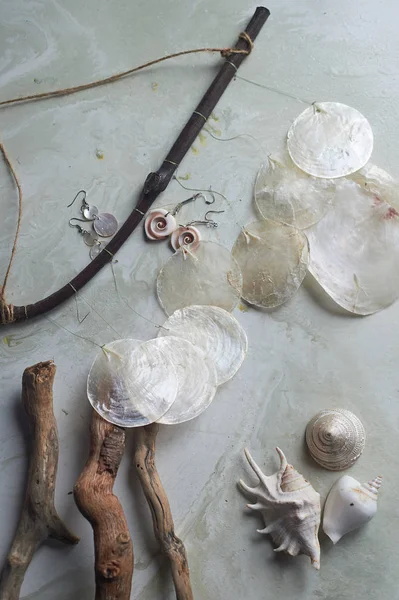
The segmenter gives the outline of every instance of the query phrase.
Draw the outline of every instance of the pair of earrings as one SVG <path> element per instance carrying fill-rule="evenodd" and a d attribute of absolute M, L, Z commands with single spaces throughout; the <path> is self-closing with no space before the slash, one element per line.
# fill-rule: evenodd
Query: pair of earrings
<path fill-rule="evenodd" d="M 215 200 L 209 202 L 202 193 L 198 193 L 184 201 L 177 204 L 175 208 L 171 211 L 161 208 L 152 210 L 147 214 L 144 225 L 146 235 L 148 239 L 153 241 L 167 239 L 170 235 L 170 241 L 172 248 L 176 251 L 183 246 L 195 251 L 198 247 L 201 240 L 201 235 L 199 229 L 194 225 L 204 225 L 208 227 L 218 227 L 218 223 L 208 217 L 209 213 L 221 213 L 225 211 L 219 211 L 209 210 L 205 215 L 203 220 L 195 220 L 185 225 L 178 225 L 175 217 L 179 210 L 187 203 L 202 197 L 208 205 L 213 203 Z"/>
<path fill-rule="evenodd" d="M 101 237 L 110 237 L 114 235 L 118 228 L 118 223 L 115 217 L 110 213 L 100 213 L 98 208 L 94 205 L 89 205 L 86 200 L 87 195 L 85 190 L 80 190 L 76 195 L 72 202 L 68 206 L 68 208 L 72 206 L 78 197 L 83 193 L 82 202 L 80 209 L 83 219 L 73 218 L 69 220 L 69 225 L 77 229 L 82 236 L 85 244 L 91 248 L 89 256 L 93 259 L 101 252 L 105 244 L 99 240 L 92 232 L 86 230 L 78 224 L 72 221 L 91 222 L 95 233 Z"/>

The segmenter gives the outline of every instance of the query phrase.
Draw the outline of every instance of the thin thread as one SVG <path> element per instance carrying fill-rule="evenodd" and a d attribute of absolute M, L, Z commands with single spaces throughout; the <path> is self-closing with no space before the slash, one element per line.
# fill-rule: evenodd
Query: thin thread
<path fill-rule="evenodd" d="M 53 324 L 74 336 L 90 343 L 100 348 L 101 350 L 102 346 L 101 345 L 95 342 L 89 338 L 82 336 L 70 330 L 66 327 L 60 324 L 46 315 L 42 315 L 49 321 Z"/>
<path fill-rule="evenodd" d="M 17 225 L 13 245 L 9 262 L 4 279 L 2 288 L 0 293 L 2 298 L 5 299 L 5 291 L 7 283 L 10 273 L 13 261 L 15 256 L 17 243 L 19 235 L 22 217 L 22 189 L 15 171 L 5 149 L 4 145 L 0 141 L 0 149 L 6 164 L 14 180 L 18 190 L 18 214 Z"/>
<path fill-rule="evenodd" d="M 134 209 L 134 210 L 141 214 L 143 216 L 146 214 L 137 208 Z"/>
<path fill-rule="evenodd" d="M 138 316 L 140 317 L 157 328 L 161 328 L 167 330 L 167 328 L 163 327 L 164 326 L 158 324 L 141 314 L 135 310 L 121 294 L 117 283 L 116 274 L 115 272 L 113 263 L 112 262 L 110 263 L 112 272 L 115 290 L 118 296 L 127 307 Z"/>
<path fill-rule="evenodd" d="M 27 307 L 28 306 L 24 305 L 25 318 L 28 319 Z"/>
<path fill-rule="evenodd" d="M 207 121 L 207 119 L 203 114 L 198 111 L 193 111 L 193 114 L 196 114 L 200 116 L 205 120 L 203 121 Z"/>
<path fill-rule="evenodd" d="M 296 96 L 280 90 L 251 80 L 241 76 L 236 75 L 236 78 L 242 81 L 244 81 L 255 86 L 278 94 L 295 100 L 308 105 L 312 105 L 313 103 L 307 100 L 300 98 Z"/>
<path fill-rule="evenodd" d="M 175 166 L 178 166 L 178 163 L 172 161 L 167 159 L 166 159 L 162 162 L 166 162 L 171 164 Z"/>
<path fill-rule="evenodd" d="M 230 64 L 235 70 L 237 73 L 238 69 L 231 61 L 227 60 L 226 59 L 226 63 Z M 1 103 L 0 105 L 1 107 Z"/>
<path fill-rule="evenodd" d="M 122 337 L 120 333 L 99 313 L 80 293 L 79 297 L 88 305 L 90 309 L 94 311 L 94 313 L 98 315 L 99 316 L 101 320 L 103 320 L 106 325 L 110 328 L 120 337 Z M 78 294 L 78 292 L 71 283 L 69 283 L 70 287 L 74 290 L 75 294 Z"/>
<path fill-rule="evenodd" d="M 249 54 L 251 50 L 244 50 L 229 48 L 201 48 L 177 52 L 148 62 L 136 67 L 130 69 L 96 81 L 72 87 L 36 94 L 14 98 L 0 102 L 0 106 L 6 106 L 18 103 L 69 95 L 82 91 L 111 83 L 139 71 L 164 61 L 185 55 L 196 53 L 210 52 L 211 53 L 219 53 L 224 57 L 236 54 Z"/>
<path fill-rule="evenodd" d="M 264 149 L 259 139 L 254 136 L 245 133 L 241 134 L 228 138 L 222 138 L 215 135 L 207 128 L 203 129 L 214 139 L 218 141 L 225 142 L 227 142 L 235 140 L 242 137 L 246 137 L 250 138 L 258 143 L 260 147 L 260 148 Z"/>
<path fill-rule="evenodd" d="M 108 253 L 111 257 L 112 258 L 114 258 L 114 254 L 109 251 L 105 246 L 103 249 L 103 251 L 104 251 Z"/>

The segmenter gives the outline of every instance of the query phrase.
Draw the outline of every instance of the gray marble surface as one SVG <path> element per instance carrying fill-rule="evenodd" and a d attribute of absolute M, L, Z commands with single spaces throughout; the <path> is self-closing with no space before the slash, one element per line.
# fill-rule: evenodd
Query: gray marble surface
<path fill-rule="evenodd" d="M 195 600 L 315 599 L 319 600 L 398 599 L 398 493 L 397 469 L 399 412 L 397 400 L 399 388 L 398 351 L 399 303 L 371 317 L 357 318 L 341 313 L 308 279 L 295 297 L 283 307 L 267 313 L 252 309 L 235 311 L 249 338 L 249 356 L 235 378 L 220 389 L 211 407 L 194 422 L 160 429 L 157 464 L 172 506 L 177 531 L 187 545 Z M 311 101 L 332 100 L 353 105 L 369 118 L 375 134 L 374 162 L 398 176 L 399 6 L 392 0 L 270 1 L 271 16 L 250 57 L 220 102 L 208 126 L 217 137 L 231 138 L 243 133 L 253 135 L 222 143 L 204 131 L 178 170 L 184 185 L 218 189 L 230 200 L 217 202 L 224 211 L 217 231 L 207 231 L 209 237 L 230 249 L 242 225 L 255 217 L 251 193 L 256 172 L 268 154 L 282 147 L 289 124 Z M 123 221 L 130 212 L 147 173 L 159 165 L 181 127 L 210 82 L 219 64 L 219 58 L 201 55 L 168 62 L 115 84 L 67 97 L 0 110 L 0 135 L 14 163 L 24 190 L 24 212 L 18 249 L 7 293 L 9 302 L 25 304 L 38 300 L 67 282 L 88 262 L 88 250 L 67 220 L 78 211 L 66 208 L 78 189 L 87 188 L 89 200 Z M 55 412 L 59 426 L 60 456 L 56 503 L 62 517 L 82 538 L 77 548 L 46 544 L 36 553 L 21 590 L 24 600 L 90 600 L 94 593 L 92 532 L 69 494 L 87 457 L 90 410 L 84 390 L 88 369 L 98 349 L 86 337 L 99 345 L 122 336 L 149 339 L 157 334 L 156 327 L 133 312 L 116 294 L 111 270 L 107 267 L 83 292 L 77 301 L 81 317 L 91 312 L 81 325 L 77 320 L 75 299 L 41 320 L 1 329 L 0 512 L 0 561 L 4 559 L 15 529 L 22 500 L 27 467 L 27 431 L 20 401 L 22 369 L 40 360 L 54 359 L 58 368 L 55 384 Z M 74 85 L 109 75 L 167 53 L 194 47 L 232 44 L 256 6 L 247 0 L 145 0 L 108 2 L 104 0 L 0 0 L 0 99 Z M 273 472 L 277 465 L 274 446 L 282 446 L 287 456 L 324 497 L 337 476 L 318 467 L 306 455 L 303 439 L 305 425 L 315 412 L 329 406 L 347 407 L 362 418 L 368 433 L 367 449 L 350 474 L 361 480 L 384 474 L 379 513 L 370 525 L 347 536 L 335 547 L 322 535 L 321 571 L 313 570 L 307 557 L 275 556 L 270 541 L 255 532 L 261 522 L 246 513 L 245 500 L 235 486 L 239 477 L 249 477 L 242 450 L 247 445 L 265 472 Z M 130 467 L 130 441 L 115 487 L 126 512 L 135 547 L 135 570 L 132 597 L 138 600 L 171 600 L 174 595 L 168 570 L 154 541 L 149 511 Z M 165 318 L 153 294 L 157 271 L 171 253 L 166 244 L 146 246 L 138 230 L 121 250 L 114 268 L 120 294 L 144 317 L 160 324 Z M 4 165 L 0 163 L 0 274 L 6 269 L 16 222 L 17 196 Z M 188 196 L 174 181 L 157 203 L 165 207 Z M 204 206 L 187 207 L 187 220 L 203 214 Z"/>

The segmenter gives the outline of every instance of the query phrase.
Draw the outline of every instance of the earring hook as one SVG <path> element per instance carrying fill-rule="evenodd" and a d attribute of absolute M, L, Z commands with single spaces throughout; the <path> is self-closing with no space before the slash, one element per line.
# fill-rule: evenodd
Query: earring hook
<path fill-rule="evenodd" d="M 208 210 L 205 215 L 204 217 L 205 221 L 210 223 L 214 223 L 215 222 L 211 219 L 208 219 L 208 215 L 211 213 L 216 214 L 220 214 L 226 212 L 223 210 L 218 210 L 220 211 L 212 210 Z"/>
<path fill-rule="evenodd" d="M 68 208 L 72 206 L 76 200 L 79 195 L 81 194 L 85 195 L 83 197 L 83 202 L 87 201 L 86 200 L 86 191 L 82 189 L 76 194 L 72 202 L 67 206 Z"/>
<path fill-rule="evenodd" d="M 68 223 L 70 227 L 77 228 L 79 232 L 79 233 L 83 233 L 87 230 L 85 230 L 78 224 L 72 223 L 72 221 L 87 222 L 86 220 L 77 218 L 71 218 Z"/>

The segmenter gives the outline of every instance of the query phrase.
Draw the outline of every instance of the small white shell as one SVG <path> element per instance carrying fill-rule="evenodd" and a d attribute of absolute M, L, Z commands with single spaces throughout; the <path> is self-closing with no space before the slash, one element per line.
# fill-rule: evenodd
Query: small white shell
<path fill-rule="evenodd" d="M 287 143 L 289 153 L 294 163 L 305 172 L 316 177 L 329 178 L 341 177 L 355 172 L 363 167 L 368 161 L 371 155 L 373 147 L 373 135 L 371 127 L 366 118 L 357 110 L 341 103 L 329 102 L 319 102 L 314 104 L 299 115 L 289 129 Z"/>
<path fill-rule="evenodd" d="M 341 537 L 347 533 L 363 525 L 372 519 L 377 511 L 377 507 L 378 491 L 382 482 L 381 475 L 368 483 L 362 484 L 350 476 L 345 475 L 336 482 L 331 489 L 327 498 L 324 510 L 323 521 L 323 530 L 330 538 L 334 544 L 338 542 Z"/>
<path fill-rule="evenodd" d="M 195 251 L 191 251 L 190 247 L 181 247 L 165 264 L 160 271 L 157 278 L 157 293 L 159 301 L 166 314 L 170 315 L 177 309 L 192 305 L 210 305 L 217 306 L 232 312 L 240 299 L 242 287 L 242 276 L 239 266 L 228 250 L 216 243 L 202 241 Z"/>
<path fill-rule="evenodd" d="M 188 247 L 192 251 L 196 250 L 201 240 L 201 235 L 199 231 L 196 227 L 190 226 L 180 226 L 171 234 L 171 244 L 172 248 L 176 251 L 182 246 Z"/>
<path fill-rule="evenodd" d="M 248 346 L 246 333 L 236 319 L 228 312 L 218 307 L 210 306 L 190 306 L 174 312 L 159 331 L 159 336 L 177 336 L 189 341 L 202 351 L 216 370 L 216 382 L 219 386 L 233 377 L 241 365 L 246 355 Z"/>
<path fill-rule="evenodd" d="M 178 388 L 178 383 L 176 371 L 172 362 L 159 348 L 158 340 L 153 340 L 143 343 L 139 340 L 125 339 L 115 341 L 103 347 L 93 363 L 88 377 L 87 386 L 88 398 L 93 407 L 104 419 L 121 427 L 135 427 L 149 424 L 161 418 L 171 406 L 175 400 Z"/>
<path fill-rule="evenodd" d="M 269 220 L 254 222 L 246 226 L 239 235 L 233 247 L 232 254 L 241 269 L 243 280 L 242 298 L 253 305 L 265 308 L 271 308 L 281 305 L 292 297 L 300 286 L 305 276 L 309 259 L 308 244 L 307 239 L 304 233 L 292 227 Z"/>
<path fill-rule="evenodd" d="M 318 533 L 321 512 L 320 503 L 320 496 L 305 478 L 289 465 L 282 451 L 277 448 L 281 463 L 279 471 L 271 476 L 266 476 L 255 462 L 249 452 L 245 449 L 245 454 L 248 461 L 258 478 L 258 484 L 254 487 L 250 487 L 240 480 L 240 487 L 248 495 L 256 498 L 256 504 L 248 504 L 249 508 L 260 512 L 264 520 L 266 527 L 258 532 L 262 534 L 270 534 L 277 547 L 274 552 L 284 551 L 293 556 L 300 554 L 308 555 L 311 559 L 312 564 L 316 569 L 320 569 L 320 547 L 318 539 Z"/>
<path fill-rule="evenodd" d="M 185 422 L 198 416 L 211 404 L 217 389 L 217 378 L 215 366 L 204 356 L 203 352 L 188 341 L 180 337 L 168 336 L 157 338 L 158 348 L 169 357 L 176 370 L 178 382 L 178 392 L 175 400 L 169 410 L 157 421 L 162 424 L 176 424 Z"/>
<path fill-rule="evenodd" d="M 356 415 L 349 411 L 344 409 L 329 409 L 321 411 L 314 416 L 308 424 L 306 430 L 306 441 L 311 455 L 315 461 L 328 470 L 338 471 L 346 469 L 352 466 L 357 460 L 364 450 L 366 435 L 363 425 Z"/>
<path fill-rule="evenodd" d="M 392 304 L 399 297 L 399 212 L 384 200 L 386 187 L 380 187 L 376 178 L 363 178 L 363 185 L 346 178 L 336 181 L 336 194 L 334 206 L 319 223 L 307 230 L 310 249 L 310 257 L 309 270 L 331 298 L 346 310 L 361 315 L 371 314 Z"/>
<path fill-rule="evenodd" d="M 335 187 L 331 180 L 313 177 L 298 169 L 288 154 L 269 157 L 268 163 L 261 168 L 257 176 L 255 187 L 255 202 L 263 218 L 293 226 L 299 229 L 304 229 L 318 222 L 330 209 L 334 199 Z"/>
<path fill-rule="evenodd" d="M 176 229 L 177 225 L 175 217 L 166 209 L 159 208 L 149 211 L 146 217 L 144 225 L 145 231 L 147 238 L 154 241 L 164 239 L 170 235 Z"/>

